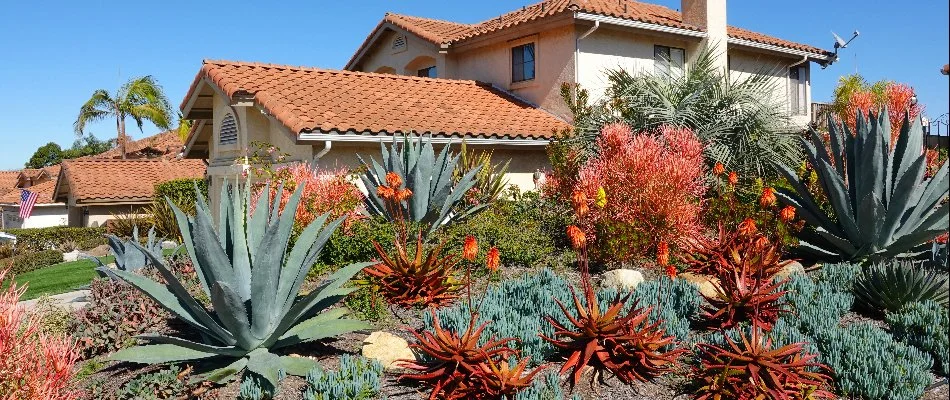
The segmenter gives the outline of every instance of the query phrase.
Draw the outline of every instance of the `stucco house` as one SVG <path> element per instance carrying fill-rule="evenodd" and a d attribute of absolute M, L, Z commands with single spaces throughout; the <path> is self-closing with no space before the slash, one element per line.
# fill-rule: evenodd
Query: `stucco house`
<path fill-rule="evenodd" d="M 605 70 L 619 67 L 633 71 L 684 68 L 705 44 L 719 47 L 715 64 L 733 74 L 767 73 L 775 79 L 795 124 L 803 126 L 809 122 L 810 76 L 813 64 L 826 65 L 835 59 L 825 50 L 727 25 L 726 0 L 681 0 L 682 13 L 662 6 L 626 0 L 547 0 L 474 25 L 387 13 L 341 71 L 244 62 L 205 61 L 181 105 L 184 117 L 196 121 L 183 151 L 186 158 L 208 159 L 213 197 L 224 178 L 238 173 L 242 156 L 251 141 L 268 142 L 291 154 L 291 160 L 312 160 L 323 166 L 355 165 L 356 154 L 376 155 L 380 141 L 389 142 L 394 135 L 412 133 L 432 135 L 435 144 L 455 144 L 464 138 L 471 147 L 492 148 L 497 159 L 512 159 L 509 182 L 533 190 L 532 173 L 547 166 L 544 149 L 555 131 L 569 126 L 571 117 L 559 94 L 562 83 L 578 83 L 598 97 L 606 87 Z"/>
<path fill-rule="evenodd" d="M 59 165 L 37 170 L 25 169 L 18 174 L 17 186 L 0 195 L 0 228 L 4 229 L 19 228 L 40 228 L 56 226 L 62 226 L 67 224 L 67 208 L 65 203 L 54 200 L 52 195 L 56 182 L 54 173 L 59 173 Z M 20 211 L 21 193 L 21 188 L 37 193 L 38 197 L 30 216 L 22 220 L 19 215 Z"/>

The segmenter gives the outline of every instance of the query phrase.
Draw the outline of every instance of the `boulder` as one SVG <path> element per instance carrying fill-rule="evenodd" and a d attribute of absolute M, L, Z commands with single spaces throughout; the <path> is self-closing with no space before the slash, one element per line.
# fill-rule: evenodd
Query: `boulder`
<path fill-rule="evenodd" d="M 65 262 L 71 262 L 76 261 L 81 258 L 79 257 L 83 254 L 78 250 L 74 250 L 63 254 L 64 263 Z"/>
<path fill-rule="evenodd" d="M 794 274 L 804 274 L 805 270 L 803 266 L 800 262 L 792 260 L 787 260 L 782 263 L 784 264 L 781 270 L 775 275 L 774 280 L 779 281 L 783 280 Z"/>
<path fill-rule="evenodd" d="M 164 240 L 161 244 L 162 249 L 166 250 L 170 249 L 174 249 L 178 247 L 178 244 L 174 241 L 168 240 Z"/>
<path fill-rule="evenodd" d="M 644 276 L 640 271 L 629 269 L 616 269 L 604 273 L 601 282 L 601 286 L 605 288 L 615 288 L 622 292 L 633 291 L 640 283 L 644 281 Z"/>
<path fill-rule="evenodd" d="M 717 278 L 706 275 L 694 274 L 689 272 L 685 272 L 677 275 L 677 278 L 682 279 L 696 286 L 702 296 L 711 297 L 715 297 L 718 293 L 719 282 Z"/>
<path fill-rule="evenodd" d="M 107 256 L 111 254 L 111 249 L 108 245 L 104 244 L 96 247 L 85 252 L 88 255 L 96 257 L 100 257 Z"/>
<path fill-rule="evenodd" d="M 415 360 L 415 355 L 409 347 L 408 342 L 404 339 L 384 331 L 377 331 L 370 334 L 363 342 L 365 343 L 362 348 L 362 356 L 379 361 L 387 371 L 402 369 L 399 365 L 399 360 Z"/>

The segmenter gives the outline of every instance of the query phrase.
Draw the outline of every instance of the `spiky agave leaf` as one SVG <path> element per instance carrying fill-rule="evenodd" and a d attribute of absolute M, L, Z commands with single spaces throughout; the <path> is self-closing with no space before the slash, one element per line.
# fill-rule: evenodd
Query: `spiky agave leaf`
<path fill-rule="evenodd" d="M 946 274 L 928 270 L 908 261 L 895 261 L 876 264 L 865 270 L 854 282 L 854 286 L 852 290 L 856 297 L 856 303 L 873 312 L 898 312 L 906 305 L 913 302 L 933 301 L 946 307 L 948 303 L 948 278 Z"/>
<path fill-rule="evenodd" d="M 430 138 L 425 141 L 408 136 L 403 136 L 402 146 L 398 146 L 394 136 L 392 144 L 387 151 L 385 144 L 381 143 L 381 163 L 372 158 L 368 164 L 361 156 L 357 157 L 366 170 L 360 177 L 368 192 L 364 202 L 368 213 L 377 216 L 382 216 L 393 222 L 396 218 L 386 206 L 386 201 L 379 196 L 374 189 L 385 184 L 386 173 L 394 172 L 404 179 L 405 187 L 411 190 L 413 195 L 408 201 L 399 203 L 403 209 L 401 214 L 410 221 L 422 223 L 428 226 L 427 236 L 432 234 L 439 226 L 460 221 L 484 209 L 489 204 L 475 204 L 462 207 L 460 205 L 466 192 L 476 184 L 475 176 L 481 167 L 479 165 L 467 171 L 459 179 L 453 179 L 453 174 L 459 161 L 459 156 L 448 151 L 450 146 L 446 145 L 436 158 Z"/>
<path fill-rule="evenodd" d="M 108 244 L 114 256 L 116 268 L 120 270 L 133 272 L 141 269 L 148 265 L 149 261 L 145 254 L 147 252 L 151 252 L 155 254 L 162 254 L 162 243 L 165 238 L 160 238 L 156 239 L 154 226 L 149 229 L 147 241 L 142 251 L 130 243 L 139 243 L 138 227 L 134 225 L 132 238 L 126 241 L 114 235 L 107 235 Z M 89 259 L 96 263 L 102 269 L 96 271 L 100 276 L 114 279 L 118 279 L 97 257 L 85 256 L 84 258 Z"/>
<path fill-rule="evenodd" d="M 818 206 L 819 202 L 789 165 L 781 165 L 778 170 L 789 181 L 791 189 L 779 188 L 777 194 L 781 201 L 796 208 L 796 213 L 810 226 L 799 234 L 800 244 L 796 249 L 805 256 L 823 261 L 873 261 L 907 255 L 920 245 L 943 233 L 950 222 L 950 203 L 940 203 L 950 192 L 947 161 L 931 179 L 925 181 L 926 158 L 923 150 L 921 122 L 919 118 L 911 122 L 906 115 L 896 142 L 891 144 L 890 122 L 885 108 L 879 115 L 870 114 L 868 120 L 858 111 L 855 132 L 829 118 L 830 142 L 827 146 L 817 132 L 811 130 L 811 141 L 802 139 L 809 161 L 818 173 L 818 179 L 833 212 L 829 216 Z"/>
<path fill-rule="evenodd" d="M 328 215 L 320 216 L 301 233 L 292 249 L 288 250 L 293 219 L 304 185 L 299 186 L 281 213 L 277 200 L 271 204 L 269 196 L 261 196 L 253 209 L 247 188 L 223 186 L 218 227 L 213 224 L 209 205 L 199 193 L 195 216 L 187 216 L 172 204 L 187 250 L 203 289 L 213 305 L 213 311 L 209 311 L 193 298 L 156 253 L 144 252 L 164 280 L 164 284 L 127 271 L 115 271 L 116 275 L 141 291 L 202 334 L 201 342 L 154 334 L 140 337 L 151 344 L 125 349 L 112 356 L 116 360 L 143 363 L 170 363 L 192 360 L 197 361 L 232 362 L 229 366 L 213 371 L 208 375 L 217 381 L 224 380 L 246 368 L 276 386 L 280 370 L 293 374 L 306 372 L 313 364 L 308 361 L 277 356 L 272 350 L 304 342 L 318 340 L 367 327 L 363 322 L 344 318 L 346 309 L 327 310 L 353 290 L 342 286 L 369 263 L 355 264 L 340 269 L 314 290 L 301 297 L 299 291 L 309 270 L 332 233 L 342 222 L 343 218 L 327 223 Z M 144 250 L 137 242 L 134 247 Z"/>

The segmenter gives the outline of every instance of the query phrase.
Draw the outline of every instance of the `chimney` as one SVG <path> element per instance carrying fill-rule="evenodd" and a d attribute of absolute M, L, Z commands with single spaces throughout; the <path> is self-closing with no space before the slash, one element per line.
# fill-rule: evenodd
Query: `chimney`
<path fill-rule="evenodd" d="M 681 0 L 682 19 L 684 23 L 703 29 L 707 35 L 691 53 L 690 58 L 697 54 L 700 47 L 705 45 L 714 47 L 715 63 L 721 69 L 727 68 L 727 56 L 726 52 L 727 40 L 727 23 L 726 0 Z"/>

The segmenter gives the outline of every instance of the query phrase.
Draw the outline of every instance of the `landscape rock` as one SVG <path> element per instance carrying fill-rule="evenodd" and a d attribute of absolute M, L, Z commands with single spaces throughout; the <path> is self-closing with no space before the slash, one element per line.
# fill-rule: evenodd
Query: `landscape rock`
<path fill-rule="evenodd" d="M 87 254 L 94 257 L 100 257 L 107 256 L 111 254 L 111 250 L 109 246 L 105 244 L 96 247 L 85 252 Z"/>
<path fill-rule="evenodd" d="M 363 342 L 366 343 L 362 348 L 362 356 L 379 361 L 387 371 L 401 369 L 398 360 L 415 360 L 415 355 L 409 347 L 408 342 L 404 339 L 384 331 L 377 331 L 370 334 Z"/>
<path fill-rule="evenodd" d="M 70 262 L 77 261 L 80 257 L 83 254 L 78 250 L 74 250 L 63 254 L 64 263 L 65 262 Z"/>
<path fill-rule="evenodd" d="M 178 247 L 178 243 L 175 242 L 170 240 L 164 240 L 161 245 L 162 249 L 166 250 L 169 249 L 174 249 Z"/>
<path fill-rule="evenodd" d="M 644 281 L 644 276 L 640 271 L 629 269 L 616 269 L 604 273 L 601 282 L 601 286 L 605 288 L 615 288 L 622 292 L 631 291 Z"/>
<path fill-rule="evenodd" d="M 779 281 L 783 280 L 794 274 L 804 274 L 805 270 L 802 264 L 797 261 L 789 260 L 784 262 L 785 264 L 781 270 L 776 274 L 774 280 Z"/>
<path fill-rule="evenodd" d="M 678 275 L 677 278 L 682 279 L 696 286 L 702 295 L 708 297 L 715 297 L 718 293 L 719 282 L 717 278 L 711 276 L 689 273 L 691 272 L 685 272 Z"/>

